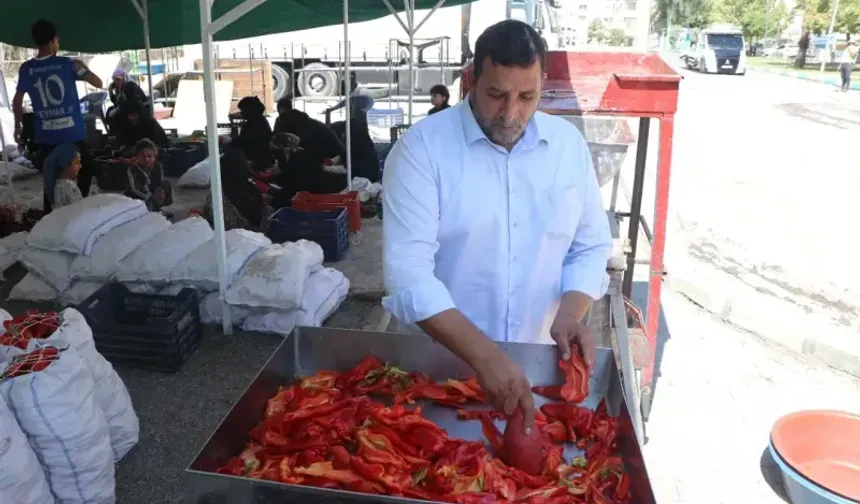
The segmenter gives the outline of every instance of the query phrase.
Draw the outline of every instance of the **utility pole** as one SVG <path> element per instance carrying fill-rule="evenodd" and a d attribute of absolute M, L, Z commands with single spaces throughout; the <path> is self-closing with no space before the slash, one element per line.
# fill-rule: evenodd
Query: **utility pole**
<path fill-rule="evenodd" d="M 830 47 L 832 36 L 837 15 L 839 4 L 839 0 L 835 0 L 834 6 L 830 23 L 826 42 L 825 47 L 826 50 Z M 820 74 L 822 78 L 825 70 L 825 60 L 822 56 L 821 61 L 820 70 Z M 829 49 L 827 55 L 830 55 Z"/>

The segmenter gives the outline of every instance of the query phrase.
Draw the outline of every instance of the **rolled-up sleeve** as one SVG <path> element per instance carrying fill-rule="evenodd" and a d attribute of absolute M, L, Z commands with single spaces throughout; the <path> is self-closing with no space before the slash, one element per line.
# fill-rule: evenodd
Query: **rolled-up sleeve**
<path fill-rule="evenodd" d="M 434 274 L 436 253 L 439 247 L 437 236 L 439 224 L 439 202 L 438 181 L 425 143 L 419 131 L 412 130 L 407 132 L 394 147 L 386 160 L 383 178 L 383 272 L 387 295 L 383 300 L 383 306 L 403 323 L 413 323 L 425 320 L 441 312 L 456 307 L 447 288 Z"/>
<path fill-rule="evenodd" d="M 580 179 L 584 181 L 583 206 L 580 220 L 570 247 L 563 263 L 561 284 L 563 293 L 577 291 L 598 299 L 608 291 L 609 279 L 606 269 L 613 247 L 609 224 L 594 169 L 592 157 L 584 139 L 578 149 L 578 166 L 584 167 L 580 174 Z"/>

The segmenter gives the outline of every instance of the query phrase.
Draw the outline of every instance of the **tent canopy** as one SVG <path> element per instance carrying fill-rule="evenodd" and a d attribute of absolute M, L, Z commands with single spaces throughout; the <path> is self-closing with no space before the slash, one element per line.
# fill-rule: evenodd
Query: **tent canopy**
<path fill-rule="evenodd" d="M 116 0 L 110 3 L 99 0 L 42 0 L 37 2 L 4 2 L 0 9 L 0 19 L 4 19 L 4 26 L 0 33 L 0 42 L 23 47 L 33 47 L 29 26 L 39 19 L 47 19 L 57 24 L 63 51 L 96 52 L 143 49 L 145 45 L 140 16 L 131 0 Z M 268 0 L 217 33 L 214 40 L 230 40 L 339 24 L 343 23 L 343 0 Z M 200 0 L 148 0 L 150 39 L 152 48 L 197 44 L 201 42 Z M 349 0 L 349 19 L 351 23 L 370 20 L 389 15 L 390 11 L 382 0 Z M 242 0 L 215 0 L 212 5 L 212 19 L 216 19 L 242 3 Z M 414 0 L 415 9 L 431 9 L 438 0 Z M 390 5 L 402 13 L 404 1 L 393 0 Z M 445 6 L 467 3 L 471 0 L 446 0 Z"/>

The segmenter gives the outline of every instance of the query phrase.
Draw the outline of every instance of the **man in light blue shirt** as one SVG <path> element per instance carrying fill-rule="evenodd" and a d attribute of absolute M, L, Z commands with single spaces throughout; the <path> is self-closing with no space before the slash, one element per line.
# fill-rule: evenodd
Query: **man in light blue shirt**
<path fill-rule="evenodd" d="M 382 304 L 403 323 L 416 325 L 471 366 L 493 406 L 511 415 L 518 405 L 524 409 L 527 430 L 533 424 L 534 402 L 525 374 L 493 341 L 507 341 L 558 344 L 562 358 L 568 358 L 572 344 L 579 344 L 587 361 L 594 361 L 595 339 L 582 321 L 594 300 L 605 294 L 608 283 L 606 265 L 613 245 L 588 146 L 576 127 L 565 119 L 537 112 L 545 71 L 545 49 L 537 32 L 525 23 L 508 19 L 488 28 L 476 42 L 474 69 L 468 100 L 431 116 L 412 126 L 394 147 L 387 160 L 383 183 L 384 225 L 383 262 L 387 295 Z"/>

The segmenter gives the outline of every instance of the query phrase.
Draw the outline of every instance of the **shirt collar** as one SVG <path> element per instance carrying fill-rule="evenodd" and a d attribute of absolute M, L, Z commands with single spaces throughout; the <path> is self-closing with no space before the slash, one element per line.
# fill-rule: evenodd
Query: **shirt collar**
<path fill-rule="evenodd" d="M 465 138 L 467 145 L 471 145 L 483 139 L 495 146 L 487 137 L 477 122 L 471 107 L 470 101 L 467 96 L 455 107 L 459 107 L 462 118 Z M 536 121 L 535 114 L 529 121 L 523 136 L 518 142 L 515 148 L 524 148 L 529 149 L 535 147 L 541 142 L 548 142 L 547 138 L 541 134 L 541 131 Z"/>

